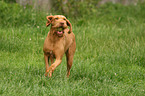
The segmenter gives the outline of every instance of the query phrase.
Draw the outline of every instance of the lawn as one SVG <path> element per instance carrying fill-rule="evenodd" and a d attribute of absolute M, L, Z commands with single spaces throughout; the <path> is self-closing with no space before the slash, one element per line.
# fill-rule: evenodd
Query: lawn
<path fill-rule="evenodd" d="M 87 20 L 84 18 L 80 18 L 76 21 L 70 17 L 73 27 L 73 31 L 76 37 L 76 41 L 77 47 L 72 68 L 70 77 L 66 79 L 66 60 L 64 55 L 63 61 L 60 66 L 56 68 L 53 74 L 52 79 L 44 76 L 45 71 L 45 67 L 43 53 L 43 46 L 44 40 L 47 35 L 49 28 L 45 28 L 45 20 L 41 21 L 40 25 L 33 26 L 30 24 L 26 24 L 19 26 L 0 26 L 0 95 L 5 96 L 70 96 L 145 96 L 145 29 L 144 31 L 145 25 L 144 12 L 140 15 L 139 12 L 137 13 L 141 16 L 137 16 L 134 12 L 136 8 L 132 9 L 127 9 L 122 11 L 116 10 L 111 13 L 109 9 L 104 12 L 99 11 L 95 17 Z M 127 11 L 131 12 L 133 13 L 128 13 Z M 114 15 L 117 11 L 117 15 Z M 124 12 L 124 14 L 120 13 Z"/>

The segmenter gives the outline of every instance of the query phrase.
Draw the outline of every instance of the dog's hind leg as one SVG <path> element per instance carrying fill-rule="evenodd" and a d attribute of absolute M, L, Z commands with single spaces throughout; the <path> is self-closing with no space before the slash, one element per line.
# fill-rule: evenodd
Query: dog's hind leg
<path fill-rule="evenodd" d="M 54 63 L 54 56 L 52 55 L 50 55 L 51 65 Z"/>

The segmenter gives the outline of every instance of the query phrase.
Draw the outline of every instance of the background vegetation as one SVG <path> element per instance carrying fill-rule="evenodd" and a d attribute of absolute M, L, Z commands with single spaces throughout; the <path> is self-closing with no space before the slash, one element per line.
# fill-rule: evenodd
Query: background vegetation
<path fill-rule="evenodd" d="M 56 96 L 99 96 L 144 96 L 145 92 L 145 29 L 144 31 L 145 23 L 145 4 L 143 3 L 139 4 L 135 6 L 134 5 L 124 6 L 120 4 L 115 4 L 109 3 L 102 5 L 98 7 L 93 7 L 89 8 L 84 4 L 82 8 L 77 10 L 82 10 L 82 12 L 78 11 L 78 15 L 66 14 L 61 11 L 57 13 L 52 10 L 52 14 L 65 14 L 71 22 L 73 26 L 73 31 L 76 37 L 77 47 L 74 59 L 74 63 L 72 67 L 71 74 L 70 78 L 66 78 L 66 61 L 64 57 L 62 63 L 55 71 L 52 78 L 44 77 L 45 67 L 43 56 L 43 51 L 42 51 L 44 40 L 49 30 L 50 29 L 45 27 L 46 21 L 46 17 L 49 13 L 38 10 L 33 9 L 32 6 L 20 6 L 19 4 L 0 1 L 0 68 L 0 95 L 5 96 L 26 96 L 24 95 L 33 96 L 43 95 Z M 77 6 L 76 4 L 71 6 Z"/>

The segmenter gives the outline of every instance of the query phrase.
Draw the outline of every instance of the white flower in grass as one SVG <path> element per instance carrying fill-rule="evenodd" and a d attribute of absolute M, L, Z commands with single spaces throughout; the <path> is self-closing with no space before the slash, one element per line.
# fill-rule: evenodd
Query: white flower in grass
<path fill-rule="evenodd" d="M 115 77 L 117 75 L 115 72 Z"/>
<path fill-rule="evenodd" d="M 28 39 L 31 40 L 31 39 L 32 38 Z"/>
<path fill-rule="evenodd" d="M 39 26 L 36 27 L 39 29 Z"/>

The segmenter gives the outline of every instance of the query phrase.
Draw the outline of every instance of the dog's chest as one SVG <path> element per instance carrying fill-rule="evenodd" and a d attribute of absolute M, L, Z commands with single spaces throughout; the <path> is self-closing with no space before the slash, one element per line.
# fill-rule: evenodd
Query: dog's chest
<path fill-rule="evenodd" d="M 45 40 L 44 45 L 44 49 L 43 47 L 44 52 L 51 53 L 55 53 L 55 51 L 64 51 L 64 50 L 66 43 L 64 39 L 63 37 L 63 39 L 52 42 L 51 40 L 47 39 Z"/>

